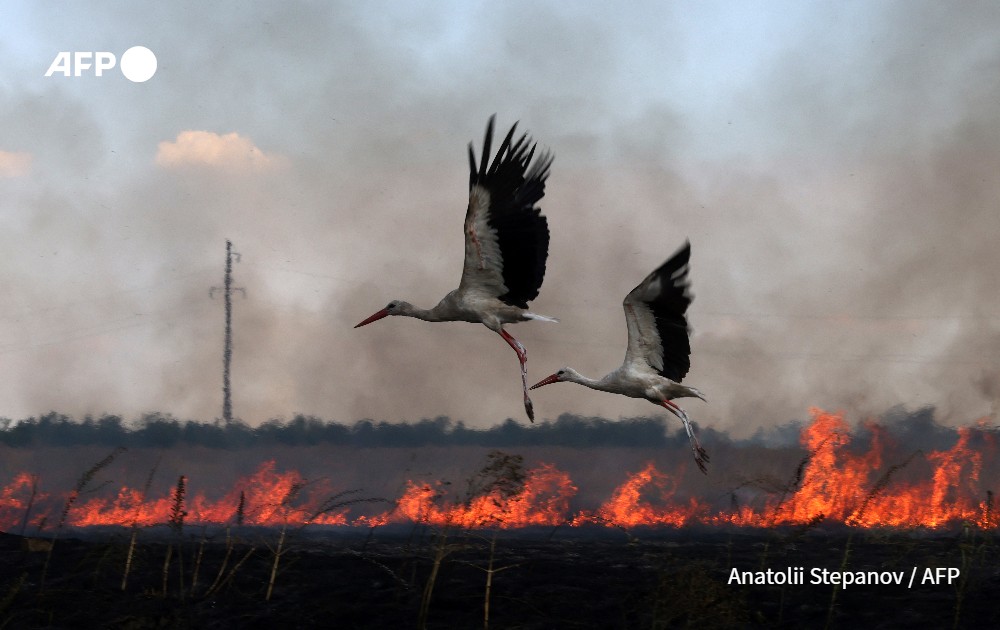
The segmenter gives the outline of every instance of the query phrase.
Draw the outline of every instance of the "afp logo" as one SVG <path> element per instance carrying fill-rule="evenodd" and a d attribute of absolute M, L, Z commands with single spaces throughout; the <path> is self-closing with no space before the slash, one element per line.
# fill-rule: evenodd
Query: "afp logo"
<path fill-rule="evenodd" d="M 115 55 L 110 52 L 75 52 L 61 51 L 55 57 L 44 76 L 61 75 L 65 77 L 79 77 L 91 74 L 97 77 L 102 77 L 105 71 L 115 68 L 117 61 Z M 121 72 L 128 80 L 138 83 L 147 81 L 155 74 L 157 67 L 157 58 L 151 50 L 143 46 L 133 46 L 123 53 L 118 64 Z"/>

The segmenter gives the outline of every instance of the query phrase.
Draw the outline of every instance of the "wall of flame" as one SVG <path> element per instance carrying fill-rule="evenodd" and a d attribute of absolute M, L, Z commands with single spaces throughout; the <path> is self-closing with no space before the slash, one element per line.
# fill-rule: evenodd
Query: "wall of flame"
<path fill-rule="evenodd" d="M 527 470 L 522 492 L 508 496 L 498 490 L 465 497 L 445 481 L 407 478 L 398 497 L 382 501 L 347 491 L 327 479 L 308 480 L 295 469 L 280 470 L 274 459 L 264 461 L 220 496 L 209 497 L 195 476 L 189 477 L 185 496 L 124 485 L 111 492 L 57 492 L 46 487 L 43 472 L 16 472 L 0 490 L 0 531 L 38 533 L 55 528 L 72 496 L 64 525 L 77 528 L 97 526 L 146 527 L 165 524 L 180 500 L 186 525 L 255 525 L 375 526 L 392 523 L 419 523 L 466 528 L 517 528 L 533 526 L 683 527 L 693 525 L 757 527 L 834 523 L 853 527 L 940 528 L 961 524 L 988 529 L 998 527 L 993 491 L 1000 481 L 996 469 L 983 464 L 996 461 L 997 437 L 984 426 L 960 428 L 958 441 L 949 449 L 912 452 L 903 459 L 891 449 L 891 436 L 878 424 L 864 424 L 872 439 L 860 452 L 843 415 L 812 408 L 812 422 L 801 432 L 800 441 L 806 455 L 781 483 L 768 476 L 723 474 L 730 488 L 695 494 L 685 489 L 684 475 L 662 471 L 652 460 L 634 472 L 627 471 L 609 496 L 594 507 L 578 506 L 579 489 L 566 471 L 544 461 Z M 725 468 L 726 462 L 714 457 L 712 475 Z"/>

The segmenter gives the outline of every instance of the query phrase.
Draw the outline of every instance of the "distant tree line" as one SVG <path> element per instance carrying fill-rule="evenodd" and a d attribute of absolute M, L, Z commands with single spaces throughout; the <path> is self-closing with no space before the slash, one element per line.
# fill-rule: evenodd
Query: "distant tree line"
<path fill-rule="evenodd" d="M 628 418 L 619 420 L 563 414 L 555 420 L 530 424 L 512 419 L 486 429 L 472 428 L 443 416 L 411 423 L 376 422 L 365 418 L 349 425 L 300 414 L 289 420 L 272 419 L 255 428 L 237 420 L 227 424 L 219 420 L 209 423 L 177 419 L 166 413 L 149 413 L 131 422 L 111 413 L 78 421 L 61 413 L 53 412 L 17 421 L 0 417 L 0 444 L 12 447 L 71 446 L 88 445 L 163 448 L 194 446 L 225 449 L 275 445 L 301 446 L 327 444 L 366 448 L 464 445 L 503 448 L 526 446 L 606 447 L 687 447 L 688 441 L 679 423 L 665 416 Z M 894 445 L 908 451 L 950 448 L 958 438 L 957 428 L 938 425 L 932 406 L 909 410 L 901 406 L 889 409 L 876 421 L 891 434 Z M 697 427 L 699 438 L 705 445 L 728 443 L 735 446 L 798 447 L 800 433 L 807 422 L 795 420 L 758 430 L 747 439 L 736 439 L 707 425 Z M 865 450 L 873 437 L 871 426 L 863 422 L 852 428 L 852 449 Z M 994 422 L 977 426 L 977 439 L 1000 440 L 1000 429 Z"/>
<path fill-rule="evenodd" d="M 90 445 L 162 448 L 193 446 L 226 449 L 273 445 L 299 446 L 325 444 L 361 447 L 404 447 L 462 445 L 493 447 L 531 446 L 604 447 L 659 447 L 687 444 L 682 429 L 669 430 L 665 418 L 641 417 L 614 421 L 563 414 L 555 420 L 529 424 L 511 419 L 487 429 L 472 428 L 443 416 L 411 423 L 393 423 L 361 420 L 349 425 L 298 414 L 290 420 L 270 420 L 255 428 L 240 421 L 204 423 L 191 420 L 182 421 L 161 413 L 146 414 L 136 421 L 127 422 L 120 416 L 107 414 L 96 418 L 87 415 L 81 422 L 54 411 L 44 415 L 20 420 L 0 419 L 0 443 L 13 447 L 70 446 Z M 711 430 L 700 429 L 701 440 L 717 441 L 726 437 Z"/>

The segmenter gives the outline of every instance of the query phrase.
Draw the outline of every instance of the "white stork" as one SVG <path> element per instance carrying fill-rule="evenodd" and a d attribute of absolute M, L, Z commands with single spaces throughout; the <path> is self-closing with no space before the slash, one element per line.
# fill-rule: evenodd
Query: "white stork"
<path fill-rule="evenodd" d="M 600 379 L 591 379 L 566 366 L 534 385 L 530 389 L 557 382 L 574 382 L 593 389 L 648 400 L 667 409 L 682 421 L 690 441 L 697 466 L 705 473 L 709 457 L 697 440 L 689 417 L 672 399 L 683 397 L 706 398 L 695 388 L 679 384 L 690 368 L 689 331 L 685 313 L 692 299 L 687 279 L 690 245 L 687 241 L 672 257 L 650 274 L 626 296 L 623 302 L 628 332 L 628 344 L 624 361 L 620 367 Z"/>
<path fill-rule="evenodd" d="M 422 309 L 400 300 L 395 300 L 354 327 L 361 327 L 390 315 L 412 317 L 430 322 L 457 321 L 480 323 L 501 336 L 516 352 L 520 363 L 524 404 L 529 419 L 534 422 L 533 406 L 528 393 L 525 347 L 502 327 L 506 324 L 531 320 L 557 322 L 553 318 L 529 312 L 527 303 L 537 297 L 544 276 L 549 240 L 547 221 L 536 204 L 544 195 L 544 187 L 553 156 L 546 151 L 531 165 L 536 146 L 526 133 L 512 143 L 517 123 L 512 126 L 491 163 L 489 163 L 495 116 L 491 116 L 486 131 L 481 161 L 477 168 L 472 143 L 469 144 L 470 177 L 469 200 L 464 226 L 465 256 L 460 285 L 431 309 Z"/>

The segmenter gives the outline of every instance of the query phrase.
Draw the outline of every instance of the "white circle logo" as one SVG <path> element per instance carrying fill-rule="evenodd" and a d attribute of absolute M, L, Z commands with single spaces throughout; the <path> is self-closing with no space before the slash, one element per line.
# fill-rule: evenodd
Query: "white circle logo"
<path fill-rule="evenodd" d="M 125 77 L 131 81 L 138 83 L 145 82 L 153 76 L 157 69 L 157 59 L 153 52 L 149 49 L 143 46 L 133 46 L 124 52 L 120 59 L 120 68 Z"/>

